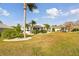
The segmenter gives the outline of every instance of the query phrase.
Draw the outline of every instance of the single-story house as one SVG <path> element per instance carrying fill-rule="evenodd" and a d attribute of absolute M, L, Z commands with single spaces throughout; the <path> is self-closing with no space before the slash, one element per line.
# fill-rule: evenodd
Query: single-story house
<path fill-rule="evenodd" d="M 53 28 L 55 32 L 60 32 L 61 31 L 61 27 L 56 25 L 52 25 L 51 27 L 53 32 Z"/>
<path fill-rule="evenodd" d="M 30 27 L 26 28 L 26 33 L 28 34 L 32 34 L 31 30 L 45 30 L 46 29 L 44 25 L 41 25 L 38 24 L 34 25 L 33 29 L 29 26 Z M 21 28 L 22 30 L 23 32 L 23 27 Z"/>
<path fill-rule="evenodd" d="M 4 29 L 8 28 L 12 28 L 11 27 L 5 24 L 1 23 L 0 24 L 0 31 L 1 33 Z"/>
<path fill-rule="evenodd" d="M 67 32 L 67 30 L 65 26 L 63 25 L 57 25 L 59 26 L 55 25 L 53 25 L 51 26 L 52 30 L 51 28 L 52 32 L 54 28 L 55 33 L 56 32 Z"/>
<path fill-rule="evenodd" d="M 45 30 L 45 27 L 42 25 L 35 25 L 33 28 L 33 30 Z"/>

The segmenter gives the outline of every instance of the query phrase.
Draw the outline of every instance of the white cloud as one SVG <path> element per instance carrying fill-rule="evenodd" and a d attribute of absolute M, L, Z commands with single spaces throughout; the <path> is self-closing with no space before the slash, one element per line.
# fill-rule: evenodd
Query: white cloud
<path fill-rule="evenodd" d="M 64 12 L 62 12 L 62 15 L 65 16 L 75 15 L 75 16 L 79 15 L 79 9 L 74 9 Z"/>
<path fill-rule="evenodd" d="M 60 10 L 56 8 L 50 8 L 52 9 L 47 9 L 46 12 L 48 14 L 48 18 L 54 18 L 58 16 L 62 13 L 62 10 Z"/>
<path fill-rule="evenodd" d="M 73 14 L 79 15 L 79 8 L 77 9 L 70 10 L 70 13 Z"/>
<path fill-rule="evenodd" d="M 49 8 L 51 9 L 47 9 L 46 12 L 47 16 L 43 16 L 42 18 L 52 18 L 52 19 L 57 17 L 60 16 L 68 16 L 75 15 L 75 16 L 79 15 L 79 8 L 75 9 L 69 10 L 68 11 L 55 8 Z"/>
<path fill-rule="evenodd" d="M 71 19 L 73 18 L 65 20 L 68 22 L 71 21 L 75 21 L 79 19 Z"/>
<path fill-rule="evenodd" d="M 64 16 L 68 16 L 69 14 L 69 12 L 64 12 L 60 15 Z"/>
<path fill-rule="evenodd" d="M 43 18 L 41 19 L 46 19 L 50 18 L 48 19 L 52 18 L 53 19 L 59 16 L 61 17 L 62 16 L 70 16 L 74 15 L 75 16 L 79 15 L 79 8 L 75 9 L 69 10 L 68 11 L 55 8 L 49 8 L 51 9 L 47 9 L 46 12 L 47 15 L 45 16 L 40 17 L 40 19 Z M 74 20 L 74 21 L 78 19 L 72 19 L 70 20 Z M 36 13 L 39 13 L 39 11 L 36 11 Z M 34 20 L 39 20 L 37 18 Z"/>
<path fill-rule="evenodd" d="M 45 19 L 50 19 L 50 18 L 54 19 L 56 17 L 51 16 L 47 15 L 49 16 L 44 16 L 40 18 Z"/>
<path fill-rule="evenodd" d="M 63 17 L 64 16 L 74 15 L 76 15 L 74 16 L 79 15 L 79 7 L 78 9 L 74 9 L 64 12 L 62 12 Z"/>
<path fill-rule="evenodd" d="M 0 8 L 0 16 L 9 16 L 10 14 L 8 11 L 2 8 Z"/>
<path fill-rule="evenodd" d="M 37 9 L 33 9 L 33 13 L 39 13 L 39 10 Z"/>

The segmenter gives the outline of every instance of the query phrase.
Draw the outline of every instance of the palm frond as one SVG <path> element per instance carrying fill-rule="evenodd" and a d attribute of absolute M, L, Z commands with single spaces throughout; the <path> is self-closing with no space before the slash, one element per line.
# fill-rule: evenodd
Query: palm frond
<path fill-rule="evenodd" d="M 37 8 L 36 4 L 32 3 L 28 3 L 27 5 L 30 11 L 33 11 L 33 9 L 37 9 Z"/>

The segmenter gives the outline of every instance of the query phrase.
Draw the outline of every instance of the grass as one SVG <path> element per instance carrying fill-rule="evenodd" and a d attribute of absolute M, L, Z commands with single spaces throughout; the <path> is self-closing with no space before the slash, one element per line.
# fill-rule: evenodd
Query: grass
<path fill-rule="evenodd" d="M 17 42 L 6 42 L 0 41 L 0 55 L 3 56 L 79 56 L 79 32 L 73 32 L 67 33 L 57 32 L 59 33 L 54 33 L 42 34 L 38 34 L 32 37 L 34 38 L 32 40 Z"/>

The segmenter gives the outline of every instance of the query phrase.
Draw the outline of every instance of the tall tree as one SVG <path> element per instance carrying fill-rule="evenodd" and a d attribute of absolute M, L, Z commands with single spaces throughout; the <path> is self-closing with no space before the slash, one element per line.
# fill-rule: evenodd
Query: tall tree
<path fill-rule="evenodd" d="M 44 24 L 47 31 L 48 31 L 48 30 L 50 27 L 50 25 L 48 24 Z"/>
<path fill-rule="evenodd" d="M 36 21 L 32 20 L 30 24 L 31 24 L 31 31 L 32 31 L 34 26 L 36 23 Z"/>
<path fill-rule="evenodd" d="M 28 6 L 29 10 L 33 12 L 34 9 L 37 9 L 37 6 L 33 3 L 26 3 L 26 0 L 24 0 L 24 39 L 26 35 L 26 11 Z"/>
<path fill-rule="evenodd" d="M 30 25 L 31 24 L 26 24 L 26 28 L 28 29 Z"/>

